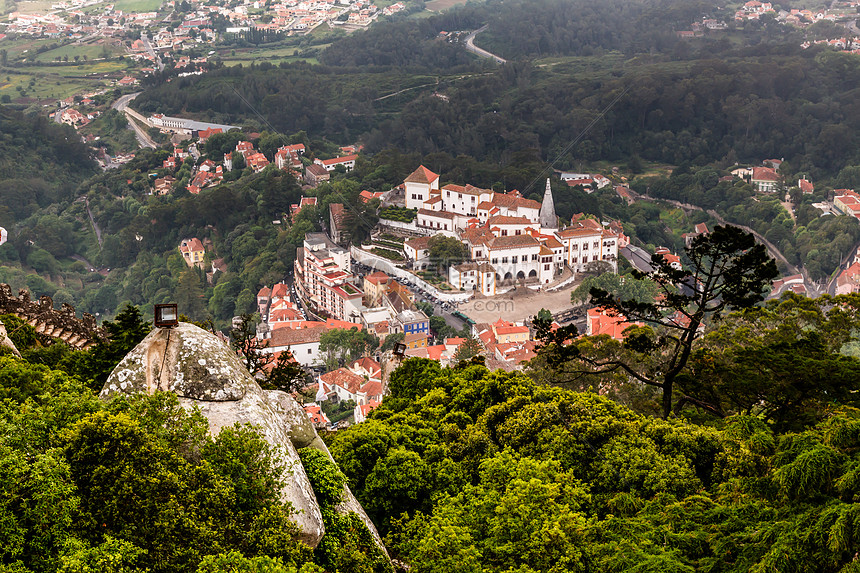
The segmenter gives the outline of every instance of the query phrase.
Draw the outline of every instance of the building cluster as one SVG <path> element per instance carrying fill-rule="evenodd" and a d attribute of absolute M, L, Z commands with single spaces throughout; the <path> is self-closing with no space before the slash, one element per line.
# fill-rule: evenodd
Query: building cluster
<path fill-rule="evenodd" d="M 791 186 L 791 182 L 786 182 L 779 172 L 782 160 L 778 159 L 765 159 L 760 166 L 742 167 L 735 168 L 731 172 L 732 176 L 742 179 L 750 184 L 757 192 L 766 193 L 774 193 L 786 187 Z M 804 194 L 810 194 L 814 192 L 814 187 L 813 183 L 804 178 L 798 178 L 796 185 Z"/>
<path fill-rule="evenodd" d="M 217 185 L 222 182 L 224 173 L 234 170 L 236 157 L 241 155 L 246 167 L 257 173 L 262 171 L 271 163 L 278 169 L 288 172 L 299 181 L 304 181 L 314 186 L 329 179 L 329 173 L 341 165 L 346 170 L 353 169 L 358 155 L 352 153 L 329 159 L 314 159 L 312 164 L 305 165 L 309 160 L 302 161 L 307 151 L 305 145 L 300 143 L 282 146 L 274 153 L 271 159 L 257 149 L 251 141 L 239 141 L 233 151 L 225 153 L 221 165 L 209 159 L 194 167 L 191 180 L 187 186 L 188 191 L 193 194 L 199 194 L 201 190 Z M 204 142 L 210 137 L 236 128 L 232 126 L 206 123 L 155 114 L 147 119 L 147 123 L 164 131 L 184 133 L 197 137 L 199 142 Z M 176 171 L 190 154 L 179 145 L 175 145 L 173 154 L 163 161 L 163 169 L 172 172 Z M 316 198 L 305 198 L 309 200 L 316 204 Z M 365 192 L 375 199 L 376 194 Z M 300 207 L 294 205 L 297 213 Z"/>
<path fill-rule="evenodd" d="M 860 194 L 856 193 L 853 189 L 834 189 L 833 207 L 843 214 L 856 217 L 860 220 Z"/>
<path fill-rule="evenodd" d="M 542 203 L 524 198 L 516 191 L 502 193 L 469 185 L 440 185 L 440 176 L 421 166 L 406 178 L 403 185 L 406 208 L 417 210 L 416 229 L 425 235 L 440 234 L 459 238 L 468 248 L 470 261 L 449 267 L 448 283 L 461 290 L 474 291 L 486 296 L 493 296 L 501 283 L 517 281 L 542 285 L 548 284 L 567 266 L 575 271 L 582 271 L 588 263 L 605 262 L 615 271 L 619 245 L 619 235 L 593 219 L 582 216 L 576 217 L 568 227 L 560 228 L 548 179 Z M 426 241 L 412 239 L 404 244 L 415 268 L 424 268 L 432 263 Z"/>
<path fill-rule="evenodd" d="M 315 428 L 320 429 L 331 429 L 333 425 L 323 410 L 323 403 L 336 404 L 346 401 L 352 401 L 355 405 L 352 411 L 353 423 L 362 423 L 366 417 L 381 404 L 384 396 L 383 371 L 382 366 L 372 357 L 362 357 L 346 366 L 319 376 L 318 381 L 309 388 L 315 392 L 314 402 L 304 404 L 305 411 Z"/>

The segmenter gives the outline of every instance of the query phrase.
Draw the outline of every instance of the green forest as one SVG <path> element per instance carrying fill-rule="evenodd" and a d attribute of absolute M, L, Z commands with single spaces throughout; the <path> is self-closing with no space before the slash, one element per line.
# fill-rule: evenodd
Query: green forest
<path fill-rule="evenodd" d="M 702 340 L 682 385 L 684 393 L 721 401 L 720 416 L 691 406 L 664 420 L 652 415 L 653 397 L 608 379 L 592 378 L 591 388 L 547 370 L 548 344 L 525 373 L 490 372 L 479 357 L 445 369 L 426 359 L 405 359 L 391 375 L 388 397 L 367 421 L 326 437 L 338 468 L 321 455 L 302 453 L 318 501 L 327 508 L 345 481 L 376 524 L 398 569 L 418 572 L 723 571 L 790 571 L 849 573 L 857 570 L 860 446 L 859 359 L 852 356 L 860 303 L 856 297 L 812 300 L 788 297 L 753 309 L 729 314 Z M 187 412 L 169 392 L 103 402 L 95 396 L 110 369 L 150 330 L 137 309 L 128 308 L 106 326 L 110 337 L 84 353 L 50 341 L 10 315 L 2 318 L 22 356 L 3 350 L 0 359 L 0 473 L 0 570 L 11 572 L 239 572 L 298 573 L 392 571 L 352 522 L 327 521 L 327 542 L 312 550 L 298 541 L 289 512 L 276 493 L 284 476 L 277 452 L 247 427 L 226 428 L 215 439 L 207 435 L 207 420 L 198 412 Z M 621 353 L 605 336 L 576 341 Z"/>
<path fill-rule="evenodd" d="M 225 327 L 232 316 L 253 311 L 253 295 L 263 286 L 282 280 L 290 271 L 304 232 L 322 229 L 330 202 L 346 203 L 352 241 L 364 240 L 378 214 L 357 200 L 359 190 L 387 191 L 422 163 L 442 176 L 444 182 L 518 191 L 540 201 L 544 178 L 554 169 L 611 173 L 643 196 L 693 205 L 685 214 L 661 202 L 623 203 L 610 188 L 591 194 L 552 179 L 556 210 L 565 221 L 580 213 L 622 223 L 625 233 L 646 250 L 661 245 L 680 251 L 684 235 L 698 223 L 728 222 L 752 228 L 776 246 L 790 264 L 783 271 L 804 267 L 813 280 L 826 281 L 860 240 L 860 227 L 852 217 L 822 217 L 813 204 L 827 199 L 834 188 L 860 187 L 855 94 L 860 65 L 857 56 L 815 46 L 801 50 L 801 41 L 832 36 L 842 28 L 817 24 L 801 31 L 765 18 L 683 41 L 676 34 L 704 15 L 721 19 L 731 14 L 728 6 L 665 0 L 596 3 L 541 0 L 539 11 L 528 1 L 468 3 L 425 18 L 396 17 L 363 31 L 334 39 L 319 55 L 319 64 L 293 63 L 226 66 L 214 59 L 207 75 L 178 78 L 169 70 L 151 78 L 134 104 L 142 113 L 169 113 L 244 126 L 243 133 L 214 139 L 199 158 L 218 161 L 240 139 L 249 139 L 271 159 L 279 144 L 304 143 L 312 156 L 330 157 L 340 145 L 360 143 L 365 147 L 356 169 L 312 190 L 302 190 L 290 177 L 271 168 L 257 175 L 247 168 L 228 173 L 223 184 L 192 197 L 184 189 L 193 171 L 189 161 L 180 168 L 172 195 L 151 196 L 153 179 L 170 174 L 161 167 L 170 149 L 140 150 L 132 162 L 99 174 L 70 128 L 2 108 L 1 219 L 11 238 L 0 250 L 0 281 L 107 318 L 131 302 L 148 315 L 154 303 L 179 300 L 189 316 Z M 721 181 L 736 164 L 756 165 L 766 158 L 778 158 L 794 214 L 776 197 L 761 196 L 743 181 Z M 207 263 L 222 258 L 228 271 L 215 273 L 185 268 L 176 249 L 181 240 L 194 235 L 210 244 Z M 503 67 L 473 56 L 460 46 L 459 32 L 487 24 L 476 42 L 510 59 Z M 109 149 L 129 140 L 119 121 L 107 113 L 97 126 Z M 317 196 L 319 204 L 292 222 L 286 214 L 302 194 Z M 815 182 L 815 194 L 804 195 L 792 186 L 800 176 Z"/>
<path fill-rule="evenodd" d="M 345 478 L 327 458 L 306 453 L 304 463 L 320 505 L 327 514 L 327 542 L 314 550 L 298 540 L 298 529 L 290 517 L 296 510 L 279 496 L 283 482 L 292 477 L 281 452 L 247 426 L 229 426 L 212 438 L 206 418 L 198 410 L 187 412 L 171 392 L 100 401 L 97 396 L 109 372 L 150 330 L 137 309 L 130 306 L 113 321 L 105 324 L 109 336 L 88 351 L 74 351 L 61 342 L 53 343 L 13 316 L 1 317 L 22 357 L 15 356 L 5 345 L 0 360 L 0 524 L 0 571 L 11 573 L 87 573 L 226 572 L 319 573 L 326 571 L 386 571 L 385 564 L 363 525 L 358 528 L 351 518 L 331 516 Z"/>

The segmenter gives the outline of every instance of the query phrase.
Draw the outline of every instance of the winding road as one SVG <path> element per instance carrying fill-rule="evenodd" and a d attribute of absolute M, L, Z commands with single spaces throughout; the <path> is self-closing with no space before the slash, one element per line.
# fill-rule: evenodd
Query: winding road
<path fill-rule="evenodd" d="M 803 276 L 804 284 L 808 292 L 812 297 L 816 297 L 822 294 L 822 287 L 811 280 L 805 268 L 799 268 L 789 262 L 779 249 L 755 230 L 749 227 L 727 221 L 714 210 L 708 210 L 698 206 L 668 199 L 661 199 L 652 197 L 645 195 L 638 195 L 638 198 L 653 202 L 662 202 L 687 210 L 694 210 L 703 211 L 714 218 L 722 225 L 730 225 L 738 227 L 750 233 L 755 236 L 757 240 L 764 244 L 771 256 L 782 262 L 792 274 L 799 274 Z"/>
<path fill-rule="evenodd" d="M 467 50 L 479 56 L 492 59 L 498 63 L 504 64 L 508 61 L 501 57 L 474 45 L 474 39 L 477 34 L 487 29 L 489 25 L 485 25 L 480 28 L 470 33 L 465 40 L 465 45 Z"/>
<path fill-rule="evenodd" d="M 126 115 L 130 129 L 134 130 L 136 136 L 141 147 L 157 148 L 157 145 L 142 128 L 138 125 L 134 119 L 126 110 L 130 102 L 138 96 L 142 92 L 124 95 L 117 99 L 110 107 L 124 113 Z"/>

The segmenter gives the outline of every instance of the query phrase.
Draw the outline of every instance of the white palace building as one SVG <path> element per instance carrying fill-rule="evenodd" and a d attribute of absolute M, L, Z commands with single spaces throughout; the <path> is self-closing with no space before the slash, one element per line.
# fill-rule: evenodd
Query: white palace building
<path fill-rule="evenodd" d="M 575 272 L 582 271 L 589 262 L 602 261 L 610 264 L 617 271 L 618 235 L 604 227 L 596 220 L 576 217 L 570 226 L 560 230 L 548 178 L 542 204 L 522 197 L 518 192 L 500 193 L 470 185 L 463 186 L 450 184 L 440 188 L 440 176 L 421 166 L 404 180 L 406 208 L 417 209 L 417 228 L 431 234 L 442 234 L 458 238 L 468 247 L 472 260 L 450 268 L 448 279 L 452 286 L 465 290 L 474 290 L 486 296 L 496 295 L 496 287 L 504 282 L 517 280 L 544 285 L 550 283 L 566 264 Z"/>

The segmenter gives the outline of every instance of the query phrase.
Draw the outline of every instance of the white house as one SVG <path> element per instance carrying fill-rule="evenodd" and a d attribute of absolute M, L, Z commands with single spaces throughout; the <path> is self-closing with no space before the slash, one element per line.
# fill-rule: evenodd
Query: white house
<path fill-rule="evenodd" d="M 417 209 L 422 208 L 425 202 L 430 199 L 431 190 L 439 190 L 439 176 L 422 165 L 404 180 L 405 190 L 406 207 L 410 209 Z"/>
<path fill-rule="evenodd" d="M 261 348 L 261 353 L 274 353 L 289 349 L 296 361 L 303 366 L 313 366 L 320 363 L 319 343 L 321 335 L 330 329 L 324 326 L 311 328 L 297 329 L 283 327 L 274 329 L 271 333 L 271 337 L 267 341 L 266 345 Z"/>
<path fill-rule="evenodd" d="M 563 244 L 566 257 L 566 264 L 576 271 L 582 271 L 588 262 L 603 261 L 612 265 L 613 269 L 617 269 L 618 239 L 617 235 L 608 230 L 604 229 L 600 223 L 591 219 L 580 219 L 574 221 L 572 225 L 556 234 L 559 241 Z"/>
<path fill-rule="evenodd" d="M 410 238 L 404 241 L 404 252 L 407 258 L 413 262 L 412 269 L 421 269 L 425 268 L 429 262 L 429 248 L 430 236 L 416 237 Z"/>
<path fill-rule="evenodd" d="M 459 265 L 452 265 L 449 270 L 448 282 L 453 286 L 461 290 L 469 291 L 474 290 L 485 296 L 493 296 L 496 292 L 496 285 L 495 283 L 496 271 L 489 263 L 485 262 L 478 263 L 474 262 L 466 262 Z"/>

